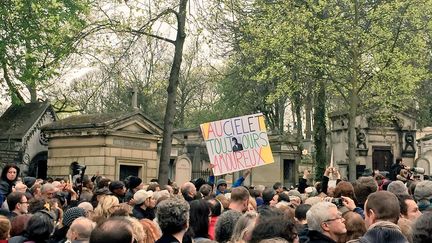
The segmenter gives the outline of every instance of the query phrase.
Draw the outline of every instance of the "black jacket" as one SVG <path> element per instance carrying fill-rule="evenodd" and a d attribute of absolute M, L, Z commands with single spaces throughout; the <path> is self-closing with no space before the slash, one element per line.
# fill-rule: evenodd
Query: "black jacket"
<path fill-rule="evenodd" d="M 313 230 L 309 230 L 307 237 L 308 238 L 304 241 L 299 241 L 302 243 L 335 243 L 337 242 L 327 236 L 317 231 Z"/>

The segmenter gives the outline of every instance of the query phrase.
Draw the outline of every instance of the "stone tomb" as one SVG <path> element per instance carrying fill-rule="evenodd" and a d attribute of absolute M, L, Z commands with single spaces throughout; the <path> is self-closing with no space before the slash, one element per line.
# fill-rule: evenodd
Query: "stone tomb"
<path fill-rule="evenodd" d="M 157 124 L 138 111 L 127 113 L 98 114 L 73 116 L 53 123 L 42 128 L 49 140 L 48 149 L 48 175 L 55 177 L 67 177 L 70 172 L 69 166 L 72 162 L 76 161 L 82 165 L 87 166 L 86 174 L 90 176 L 97 174 L 102 175 L 114 180 L 123 179 L 130 175 L 138 176 L 143 179 L 143 182 L 148 182 L 153 178 L 157 178 L 158 168 L 158 156 L 157 152 L 158 142 L 161 140 L 162 130 Z"/>

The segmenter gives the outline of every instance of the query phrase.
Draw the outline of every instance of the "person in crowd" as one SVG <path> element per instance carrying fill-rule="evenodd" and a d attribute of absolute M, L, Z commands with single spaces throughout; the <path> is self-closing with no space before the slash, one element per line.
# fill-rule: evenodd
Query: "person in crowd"
<path fill-rule="evenodd" d="M 276 191 L 272 188 L 271 187 L 266 187 L 262 193 L 263 204 L 262 207 L 268 207 L 270 206 L 270 202 L 272 201 L 274 196 L 276 195 Z"/>
<path fill-rule="evenodd" d="M 248 203 L 248 207 L 247 211 L 250 212 L 257 212 L 257 203 L 255 198 L 251 196 L 250 195 Z"/>
<path fill-rule="evenodd" d="M 13 164 L 7 164 L 3 169 L 0 178 L 0 203 L 1 205 L 5 199 L 6 201 L 6 197 L 12 192 L 12 189 L 15 185 L 20 173 L 20 168 L 17 166 Z"/>
<path fill-rule="evenodd" d="M 185 182 L 181 187 L 181 192 L 183 196 L 184 199 L 189 202 L 195 199 L 196 194 L 197 196 L 197 191 L 194 184 L 190 182 Z"/>
<path fill-rule="evenodd" d="M 249 243 L 257 243 L 263 240 L 278 237 L 282 238 L 286 240 L 291 243 L 298 243 L 299 241 L 298 235 L 296 230 L 295 225 L 292 220 L 286 218 L 282 215 L 276 215 L 259 219 L 251 235 L 251 240 L 250 238 Z"/>
<path fill-rule="evenodd" d="M 208 200 L 208 204 L 210 208 L 209 231 L 208 229 L 209 238 L 212 240 L 216 239 L 215 238 L 215 228 L 218 217 L 220 216 L 223 210 L 223 207 L 220 201 L 215 198 Z"/>
<path fill-rule="evenodd" d="M 74 220 L 70 226 L 68 230 L 66 235 L 67 239 L 70 243 L 88 243 L 90 238 L 91 233 L 94 229 L 96 225 L 94 222 L 87 218 L 83 217 L 79 217 Z"/>
<path fill-rule="evenodd" d="M 134 201 L 135 205 L 132 212 L 134 217 L 135 217 L 140 220 L 146 218 L 152 220 L 155 218 L 155 213 L 156 201 L 153 196 L 154 196 L 154 192 L 152 191 L 138 190 L 134 195 Z"/>
<path fill-rule="evenodd" d="M 8 218 L 4 217 L 5 216 L 0 216 L 0 243 L 8 243 L 8 240 L 10 236 L 11 224 Z"/>
<path fill-rule="evenodd" d="M 196 242 L 201 242 L 209 239 L 208 228 L 209 230 L 209 221 L 210 209 L 209 205 L 207 201 L 203 199 L 195 200 L 190 202 L 190 229 L 195 243 Z"/>
<path fill-rule="evenodd" d="M 27 214 L 28 212 L 29 203 L 25 193 L 21 192 L 11 192 L 7 197 L 7 202 L 10 213 L 10 218 L 16 217 L 16 216 L 24 214 Z"/>
<path fill-rule="evenodd" d="M 377 191 L 378 189 L 378 184 L 376 180 L 371 176 L 361 176 L 363 177 L 359 177 L 353 186 L 354 186 L 354 193 L 356 197 L 357 201 L 357 206 L 361 208 L 364 208 L 364 203 L 365 203 L 368 196 L 372 193 Z"/>
<path fill-rule="evenodd" d="M 238 219 L 238 220 L 234 228 L 231 238 L 231 243 L 244 243 L 250 241 L 252 237 L 252 233 L 254 229 L 257 220 L 258 214 L 255 212 L 248 212 L 244 214 Z"/>
<path fill-rule="evenodd" d="M 132 230 L 134 242 L 139 243 L 143 243 L 146 237 L 144 233 L 144 230 L 142 225 L 140 222 L 140 221 L 133 217 L 125 216 L 125 217 L 130 223 L 132 227 Z M 125 203 L 125 205 L 129 205 Z"/>
<path fill-rule="evenodd" d="M 92 204 L 88 202 L 82 202 L 77 206 L 80 208 L 84 209 L 85 213 L 85 217 L 90 218 L 88 219 L 92 219 L 94 214 L 94 209 Z"/>
<path fill-rule="evenodd" d="M 370 194 L 365 204 L 365 224 L 368 229 L 364 236 L 358 241 L 364 243 L 368 242 L 373 243 L 386 243 L 390 242 L 399 243 L 403 243 L 408 242 L 404 235 L 402 233 L 397 223 L 400 216 L 400 208 L 398 199 L 394 194 L 387 191 L 379 191 L 374 193 Z"/>
<path fill-rule="evenodd" d="M 229 207 L 230 210 L 234 210 L 243 213 L 247 211 L 248 209 L 248 204 L 250 196 L 249 191 L 245 188 L 241 186 L 240 187 L 236 187 L 232 189 L 231 195 L 231 199 Z"/>
<path fill-rule="evenodd" d="M 203 195 L 201 196 L 205 199 L 209 199 L 210 196 L 211 198 L 212 192 L 212 186 L 211 186 L 208 184 L 204 184 L 200 187 L 199 192 Z"/>
<path fill-rule="evenodd" d="M 45 243 L 49 240 L 51 235 L 54 230 L 55 224 L 54 219 L 55 221 L 55 216 L 53 213 L 46 210 L 40 210 L 32 215 L 28 222 L 25 232 L 22 236 L 16 236 L 9 239 L 9 243 L 21 243 L 26 242 Z"/>
<path fill-rule="evenodd" d="M 146 190 L 148 191 L 150 190 L 154 192 L 160 191 L 161 190 L 160 188 L 160 184 L 157 182 L 151 182 L 148 186 Z"/>
<path fill-rule="evenodd" d="M 226 180 L 222 179 L 219 179 L 216 184 L 216 196 L 220 194 L 224 194 L 229 192 L 227 189 L 227 184 Z M 232 188 L 239 187 L 250 174 L 252 170 L 250 169 L 248 169 L 244 171 L 242 176 L 241 176 L 232 184 Z M 212 174 L 209 178 L 209 184 L 213 185 L 214 183 L 214 177 Z"/>
<path fill-rule="evenodd" d="M 397 195 L 396 195 L 398 199 L 400 207 L 400 214 L 401 218 L 404 218 L 412 222 L 414 222 L 417 218 L 421 216 L 422 213 L 420 212 L 419 208 L 414 200 L 411 195 L 405 194 L 399 194 Z"/>
<path fill-rule="evenodd" d="M 162 232 L 162 237 L 155 242 L 157 243 L 163 243 L 182 242 L 184 236 L 189 226 L 189 214 L 190 206 L 186 201 L 182 199 L 171 198 L 161 202 L 158 206 L 157 215 L 157 220 L 159 225 Z"/>
<path fill-rule="evenodd" d="M 319 202 L 311 207 L 308 211 L 306 215 L 309 231 L 307 235 L 308 239 L 304 242 L 316 243 L 317 242 L 322 243 L 320 242 L 334 243 L 339 241 L 342 236 L 347 232 L 344 222 L 345 221 L 341 214 L 333 203 L 327 202 Z"/>
<path fill-rule="evenodd" d="M 231 238 L 232 236 L 233 230 L 238 220 L 242 214 L 242 213 L 239 212 L 234 210 L 228 210 L 220 215 L 217 221 L 215 229 L 215 240 L 220 243 L 228 242 Z"/>
<path fill-rule="evenodd" d="M 308 230 L 307 220 L 306 218 L 307 212 L 311 207 L 311 205 L 307 204 L 302 204 L 295 208 L 295 216 L 296 226 L 300 241 L 304 240 L 304 242 L 307 238 Z"/>
<path fill-rule="evenodd" d="M 97 226 L 91 233 L 89 242 L 92 243 L 133 243 L 133 229 L 131 225 L 130 221 L 123 217 L 113 217 L 106 220 Z"/>
<path fill-rule="evenodd" d="M 119 203 L 121 203 L 125 202 L 125 198 L 126 190 L 125 184 L 121 181 L 112 181 L 109 185 L 109 189 L 112 193 L 112 194 L 118 198 Z"/>
<path fill-rule="evenodd" d="M 347 231 L 340 239 L 339 242 L 341 243 L 348 242 L 360 239 L 365 233 L 366 232 L 366 228 L 364 220 L 359 214 L 351 211 L 349 211 L 345 213 L 344 212 L 343 216 L 345 220 L 345 223 Z"/>
<path fill-rule="evenodd" d="M 64 212 L 63 217 L 62 224 L 63 226 L 55 231 L 53 238 L 56 242 L 64 241 L 66 240 L 66 236 L 69 229 L 74 220 L 80 217 L 85 217 L 86 213 L 84 209 L 77 207 L 71 207 Z"/>
<path fill-rule="evenodd" d="M 41 194 L 43 198 L 48 199 L 53 199 L 55 196 L 56 192 L 56 188 L 53 184 L 49 183 L 45 183 L 47 184 L 43 184 L 41 188 Z"/>
<path fill-rule="evenodd" d="M 408 195 L 408 189 L 402 181 L 396 180 L 398 181 L 393 181 L 388 185 L 387 190 L 388 191 L 396 195 L 398 195 L 403 194 Z"/>
<path fill-rule="evenodd" d="M 10 235 L 11 237 L 23 235 L 28 223 L 28 222 L 32 215 L 28 214 L 22 214 L 24 215 L 19 215 L 11 219 L 10 218 L 11 224 L 11 228 Z"/>
<path fill-rule="evenodd" d="M 416 243 L 428 243 L 432 242 L 432 212 L 431 211 L 427 212 L 426 212 L 417 219 L 413 227 L 412 236 L 413 234 L 413 242 Z"/>
<path fill-rule="evenodd" d="M 117 197 L 110 195 L 104 195 L 100 200 L 98 206 L 95 208 L 94 213 L 94 218 L 95 222 L 98 222 L 111 216 L 112 210 L 115 206 L 119 205 L 119 202 Z"/>
<path fill-rule="evenodd" d="M 134 194 L 139 190 L 141 190 L 143 187 L 142 179 L 136 176 L 130 176 L 128 180 L 127 187 L 128 188 L 125 197 L 125 201 L 128 202 L 132 199 L 133 199 Z"/>
<path fill-rule="evenodd" d="M 142 226 L 144 231 L 145 237 L 143 240 L 143 243 L 153 243 L 158 239 L 161 237 L 160 230 L 158 226 L 154 221 L 147 219 L 141 219 L 140 222 Z"/>
<path fill-rule="evenodd" d="M 273 185 L 273 189 L 277 192 L 275 193 L 282 193 L 284 191 L 283 186 L 281 182 L 277 182 Z"/>
<path fill-rule="evenodd" d="M 432 202 L 431 204 L 432 196 L 432 181 L 422 181 L 418 183 L 417 184 L 414 191 L 414 197 L 417 202 L 420 211 L 422 211 L 422 212 L 427 210 L 432 209 Z"/>

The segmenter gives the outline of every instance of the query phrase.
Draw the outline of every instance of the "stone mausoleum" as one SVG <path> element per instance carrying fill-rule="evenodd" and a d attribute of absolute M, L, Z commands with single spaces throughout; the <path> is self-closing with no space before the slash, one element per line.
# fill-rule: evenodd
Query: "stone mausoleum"
<path fill-rule="evenodd" d="M 395 119 L 389 121 L 385 124 L 377 123 L 373 117 L 367 116 L 358 116 L 355 123 L 356 131 L 356 150 L 357 176 L 361 175 L 366 169 L 385 171 L 389 171 L 392 164 L 395 162 L 396 158 L 401 157 L 406 165 L 413 167 L 417 149 L 416 140 L 416 122 L 415 117 L 408 113 L 403 112 L 397 114 Z M 333 153 L 335 165 L 339 167 L 343 175 L 347 176 L 348 166 L 348 117 L 346 112 L 337 112 L 330 114 L 331 124 L 331 148 Z"/>

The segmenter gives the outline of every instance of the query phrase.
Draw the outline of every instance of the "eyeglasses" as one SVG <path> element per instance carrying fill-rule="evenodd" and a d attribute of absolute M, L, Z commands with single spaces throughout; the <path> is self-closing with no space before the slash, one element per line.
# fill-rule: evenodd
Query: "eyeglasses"
<path fill-rule="evenodd" d="M 339 217 L 333 219 L 329 219 L 322 222 L 329 222 L 337 220 L 341 220 L 345 219 L 341 216 L 337 216 Z"/>

